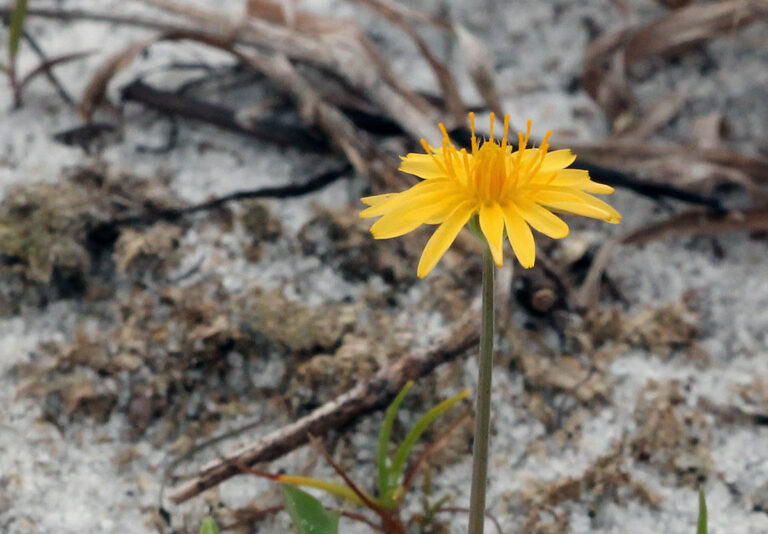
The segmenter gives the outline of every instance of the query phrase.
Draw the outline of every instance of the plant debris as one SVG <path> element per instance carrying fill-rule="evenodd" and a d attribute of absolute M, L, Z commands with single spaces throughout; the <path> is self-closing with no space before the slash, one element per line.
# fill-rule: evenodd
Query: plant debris
<path fill-rule="evenodd" d="M 650 381 L 646 387 L 639 395 L 634 416 L 637 428 L 630 438 L 629 446 L 633 459 L 655 466 L 670 477 L 673 483 L 690 486 L 696 488 L 707 479 L 714 468 L 714 462 L 708 444 L 710 440 L 709 432 L 710 424 L 709 418 L 693 407 L 687 406 L 679 382 L 673 380 L 662 382 Z"/>
<path fill-rule="evenodd" d="M 521 531 L 532 534 L 558 534 L 568 530 L 570 523 L 568 512 L 561 506 L 565 503 L 577 501 L 587 504 L 591 516 L 596 517 L 601 508 L 609 502 L 620 504 L 631 498 L 637 498 L 647 506 L 656 508 L 661 502 L 661 496 L 631 475 L 625 452 L 625 441 L 619 440 L 607 453 L 597 458 L 582 474 L 547 482 L 531 481 L 526 489 L 505 495 L 507 502 L 514 508 L 520 507 L 526 511 L 526 518 Z"/>
<path fill-rule="evenodd" d="M 166 181 L 143 179 L 98 168 L 83 167 L 74 169 L 59 182 L 15 186 L 8 193 L 0 206 L 0 275 L 24 282 L 26 294 L 37 295 L 37 304 L 49 299 L 85 294 L 93 280 L 108 278 L 113 271 L 111 254 L 121 231 L 109 223 L 115 219 L 145 211 L 148 207 L 159 208 L 177 206 L 180 201 L 169 191 Z M 154 232 L 151 247 L 147 241 L 140 245 L 136 241 L 138 234 L 130 230 L 122 237 L 120 266 L 127 269 L 144 248 L 159 248 L 159 233 L 171 231 L 166 228 Z M 2 295 L 3 310 L 18 310 L 20 300 L 16 294 Z M 18 284 L 7 283 L 4 288 L 18 287 Z"/>
<path fill-rule="evenodd" d="M 407 236 L 402 239 L 375 242 L 369 230 L 370 223 L 360 218 L 357 210 L 339 210 L 337 211 L 322 211 L 300 230 L 298 238 L 304 254 L 318 256 L 320 260 L 342 273 L 345 278 L 351 281 L 367 281 L 371 276 L 380 275 L 386 282 L 392 284 L 409 284 L 417 280 L 414 266 L 421 252 L 417 237 Z"/>

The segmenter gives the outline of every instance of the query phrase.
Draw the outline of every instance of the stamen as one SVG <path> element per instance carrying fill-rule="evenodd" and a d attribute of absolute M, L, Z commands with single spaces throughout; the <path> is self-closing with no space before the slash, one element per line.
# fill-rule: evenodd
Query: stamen
<path fill-rule="evenodd" d="M 527 122 L 527 128 L 525 138 L 526 146 L 528 142 L 529 141 L 532 127 L 532 121 L 530 118 Z"/>
<path fill-rule="evenodd" d="M 490 115 L 490 124 L 489 141 L 494 142 L 494 129 L 495 113 L 491 112 Z"/>
<path fill-rule="evenodd" d="M 521 132 L 518 132 L 518 142 L 517 163 L 517 167 L 518 173 L 522 162 L 522 155 L 526 148 L 527 140 Z"/>
<path fill-rule="evenodd" d="M 528 172 L 528 179 L 525 183 L 529 183 L 532 179 L 538 172 L 547 153 L 548 147 L 548 141 L 553 131 L 549 130 L 545 136 L 540 147 L 539 148 L 534 161 L 530 168 Z"/>
<path fill-rule="evenodd" d="M 443 123 L 439 123 L 438 125 L 443 135 L 443 141 L 445 145 L 446 139 L 449 143 L 450 141 L 450 137 Z"/>
<path fill-rule="evenodd" d="M 432 148 L 423 137 L 420 142 L 426 153 L 431 156 L 433 160 L 440 170 L 447 176 L 449 176 L 448 172 L 444 165 L 442 164 L 434 153 Z"/>
<path fill-rule="evenodd" d="M 450 177 L 458 182 L 456 172 L 454 168 L 454 158 L 458 159 L 458 154 L 455 148 L 452 144 L 448 143 L 447 145 L 444 145 L 443 151 L 445 158 L 445 163 Z"/>
<path fill-rule="evenodd" d="M 505 175 L 505 154 L 503 150 L 496 150 L 497 153 L 495 157 L 491 171 L 492 181 L 491 193 L 493 198 L 498 200 L 501 194 L 503 188 Z"/>
<path fill-rule="evenodd" d="M 505 114 L 504 119 L 504 129 L 503 138 L 501 144 L 501 148 L 506 148 L 508 143 L 509 124 L 510 120 L 510 116 L 509 114 Z"/>
<path fill-rule="evenodd" d="M 468 155 L 466 149 L 462 148 L 461 150 L 461 154 L 466 175 L 467 180 L 467 184 L 471 183 L 472 177 Z"/>

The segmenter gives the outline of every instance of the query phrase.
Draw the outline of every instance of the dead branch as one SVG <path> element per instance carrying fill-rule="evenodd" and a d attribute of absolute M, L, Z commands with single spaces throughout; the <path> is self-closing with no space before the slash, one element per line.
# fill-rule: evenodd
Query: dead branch
<path fill-rule="evenodd" d="M 411 9 L 389 0 L 350 0 L 354 3 L 362 4 L 403 30 L 414 43 L 432 70 L 441 89 L 448 114 L 451 120 L 449 126 L 452 127 L 466 124 L 467 107 L 460 94 L 458 84 L 452 73 L 432 52 L 426 42 L 419 34 L 410 20 L 412 16 Z"/>
<path fill-rule="evenodd" d="M 380 370 L 374 377 L 315 410 L 310 414 L 262 438 L 256 442 L 230 455 L 226 461 L 217 461 L 203 468 L 197 476 L 177 488 L 171 496 L 172 502 L 181 503 L 241 472 L 234 461 L 250 466 L 258 463 L 271 461 L 307 443 L 309 434 L 320 436 L 349 424 L 364 415 L 386 406 L 408 381 L 416 380 L 431 373 L 437 366 L 454 359 L 476 345 L 478 341 L 478 328 L 474 313 L 469 312 L 449 336 L 426 350 L 406 354 L 389 367 Z"/>
<path fill-rule="evenodd" d="M 121 90 L 121 100 L 138 103 L 167 115 L 204 122 L 226 130 L 265 141 L 292 146 L 307 150 L 325 152 L 329 150 L 326 139 L 309 131 L 305 128 L 293 127 L 277 121 L 250 117 L 245 120 L 238 118 L 238 111 L 222 106 L 213 104 L 190 97 L 181 95 L 174 91 L 163 91 L 152 87 L 140 80 L 135 80 Z"/>
<path fill-rule="evenodd" d="M 586 64 L 597 65 L 614 53 L 623 50 L 628 65 L 651 57 L 675 54 L 718 36 L 731 32 L 756 21 L 765 21 L 768 16 L 768 2 L 764 0 L 723 0 L 706 4 L 695 4 L 676 10 L 665 16 L 647 24 L 602 36 L 590 43 L 586 50 L 585 59 Z"/>
<path fill-rule="evenodd" d="M 712 414 L 717 417 L 723 422 L 727 424 L 744 424 L 762 426 L 768 426 L 768 413 L 759 411 L 752 409 L 746 409 L 733 405 L 722 405 L 717 403 L 706 397 L 699 397 L 697 404 L 699 408 Z"/>
<path fill-rule="evenodd" d="M 687 161 L 701 161 L 736 169 L 748 176 L 758 183 L 768 183 L 768 158 L 761 156 L 753 156 L 722 149 L 702 149 L 666 143 L 636 142 L 621 140 L 606 140 L 598 144 L 572 144 L 571 148 L 577 153 L 581 154 L 593 160 L 609 162 L 625 162 L 638 161 L 644 161 L 666 157 L 674 157 L 683 159 Z"/>
<path fill-rule="evenodd" d="M 618 188 L 629 189 L 640 195 L 656 200 L 669 198 L 692 204 L 706 206 L 718 212 L 722 212 L 723 208 L 720 200 L 715 197 L 702 195 L 696 192 L 669 184 L 640 178 L 633 174 L 624 172 L 587 161 L 582 158 L 577 158 L 571 168 L 587 170 L 593 180 Z"/>
<path fill-rule="evenodd" d="M 356 31 L 350 36 L 345 32 L 335 32 L 322 37 L 334 41 L 327 43 L 315 35 L 304 35 L 287 28 L 256 19 L 249 21 L 246 29 L 236 27 L 224 17 L 167 0 L 150 0 L 152 4 L 207 25 L 211 32 L 191 30 L 182 25 L 159 25 L 151 21 L 132 18 L 119 18 L 79 11 L 31 10 L 29 15 L 56 16 L 65 19 L 79 17 L 144 26 L 164 30 L 163 35 L 145 42 L 153 42 L 159 39 L 193 39 L 231 51 L 232 42 L 257 49 L 286 50 L 286 55 L 270 55 L 259 52 L 237 53 L 247 63 L 268 75 L 298 102 L 304 118 L 324 131 L 329 139 L 344 152 L 357 169 L 374 177 L 374 189 L 405 185 L 395 172 L 396 166 L 393 159 L 379 150 L 377 146 L 360 133 L 341 111 L 319 96 L 312 85 L 295 70 L 288 57 L 309 62 L 342 76 L 353 88 L 367 95 L 366 88 L 376 79 L 377 92 L 369 93 L 373 102 L 383 115 L 374 117 L 391 121 L 412 137 L 427 136 L 425 123 L 420 122 L 422 130 L 418 132 L 403 120 L 425 120 L 421 109 L 435 110 L 430 104 L 424 105 L 420 96 L 415 107 L 393 107 L 388 91 L 396 92 L 400 103 L 405 94 L 402 87 L 380 82 L 382 78 L 391 82 L 391 77 L 372 45 Z M 266 129 L 272 138 L 288 127 L 265 122 L 240 121 L 234 111 L 156 91 L 138 83 L 129 85 L 124 92 L 124 98 L 139 100 L 149 106 L 174 114 L 212 123 L 228 129 L 263 139 Z M 720 209 L 719 201 L 668 184 L 650 183 L 628 174 L 579 160 L 574 167 L 588 168 L 596 180 L 620 187 L 625 187 L 652 198 L 668 197 Z M 722 151 L 708 150 L 699 155 L 719 164 L 730 164 L 752 175 L 765 173 L 765 164 L 757 159 Z M 351 43 L 363 49 L 364 55 L 376 65 L 376 72 L 365 72 L 371 65 L 350 64 L 333 51 Z M 323 146 L 320 139 L 298 131 L 285 132 L 293 144 Z M 107 75 L 142 48 L 140 43 L 104 64 Z M 86 108 L 91 108 L 104 92 L 104 80 L 111 76 L 97 76 L 93 85 L 97 98 L 89 97 L 85 99 Z M 636 145 L 630 149 L 636 157 L 640 151 Z M 610 146 L 610 152 L 628 147 Z"/>
<path fill-rule="evenodd" d="M 367 95 L 380 111 L 396 121 L 414 139 L 424 138 L 434 140 L 439 138 L 439 133 L 435 125 L 438 112 L 432 105 L 405 84 L 386 63 L 375 44 L 355 25 L 329 34 L 313 35 L 300 33 L 286 26 L 279 26 L 260 19 L 250 18 L 237 25 L 217 13 L 190 7 L 174 0 L 144 0 L 148 3 L 172 13 L 183 16 L 209 27 L 226 28 L 237 36 L 236 40 L 238 44 L 262 50 L 271 50 L 291 59 L 309 63 L 319 68 L 335 73 L 359 93 Z"/>
<path fill-rule="evenodd" d="M 42 73 L 49 81 L 64 102 L 71 107 L 75 107 L 75 102 L 53 72 L 55 66 L 86 57 L 92 52 L 84 52 L 65 54 L 50 59 L 34 37 L 29 32 L 24 31 L 23 35 L 30 47 L 38 57 L 41 63 L 31 71 L 25 75 L 19 83 L 19 92 L 23 91 L 25 87 L 38 75 Z"/>
<path fill-rule="evenodd" d="M 400 182 L 396 163 L 392 156 L 380 150 L 364 132 L 359 131 L 349 119 L 335 107 L 322 100 L 307 81 L 299 75 L 287 57 L 280 54 L 268 55 L 257 52 L 246 54 L 240 54 L 240 58 L 249 65 L 268 76 L 272 81 L 278 84 L 295 100 L 300 113 L 305 122 L 316 126 L 325 132 L 328 137 L 346 156 L 349 162 L 360 172 L 377 179 L 379 187 L 386 184 L 390 186 Z"/>
<path fill-rule="evenodd" d="M 261 198 L 291 198 L 305 195 L 317 191 L 346 176 L 353 170 L 350 164 L 343 164 L 342 166 L 326 171 L 301 184 L 291 184 L 283 186 L 266 187 L 258 189 L 238 191 L 197 204 L 178 208 L 159 208 L 155 206 L 143 206 L 144 212 L 108 221 L 93 228 L 92 233 L 112 232 L 117 226 L 127 226 L 151 224 L 161 221 L 176 221 L 187 215 L 217 209 L 230 202 Z"/>
<path fill-rule="evenodd" d="M 163 23 L 155 19 L 130 15 L 124 15 L 79 9 L 40 8 L 28 7 L 27 16 L 62 20 L 66 22 L 85 20 L 131 26 L 160 31 L 182 31 L 193 30 L 193 26 Z M 11 6 L 0 6 L 0 19 L 5 19 L 10 16 L 12 10 Z"/>

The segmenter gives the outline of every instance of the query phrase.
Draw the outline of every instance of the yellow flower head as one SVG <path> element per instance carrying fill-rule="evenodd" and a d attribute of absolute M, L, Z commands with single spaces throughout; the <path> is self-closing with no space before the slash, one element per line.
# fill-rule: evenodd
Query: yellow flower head
<path fill-rule="evenodd" d="M 488 243 L 495 262 L 500 268 L 503 264 L 503 235 L 505 229 L 514 253 L 524 268 L 533 267 L 535 259 L 535 243 L 530 227 L 555 239 L 564 238 L 569 232 L 568 225 L 552 211 L 586 216 L 614 223 L 620 222 L 621 215 L 608 204 L 588 193 L 611 194 L 613 187 L 591 181 L 587 170 L 567 169 L 577 157 L 568 149 L 548 152 L 549 131 L 538 148 L 528 147 L 531 128 L 529 120 L 526 134 L 518 133 L 518 151 L 508 144 L 509 116 L 504 117 L 504 132 L 499 144 L 493 137 L 494 115 L 490 115 L 490 139 L 480 142 L 475 134 L 474 114 L 469 113 L 472 133 L 471 152 L 454 147 L 444 126 L 440 124 L 443 138 L 442 147 L 432 147 L 422 140 L 426 154 L 411 153 L 402 158 L 400 170 L 424 179 L 406 191 L 367 197 L 360 200 L 370 207 L 360 213 L 363 218 L 381 217 L 370 229 L 376 239 L 392 238 L 406 234 L 423 224 L 439 224 L 424 248 L 418 267 L 418 277 L 424 277 L 434 268 L 460 231 L 473 215 L 478 214 L 479 226 Z"/>

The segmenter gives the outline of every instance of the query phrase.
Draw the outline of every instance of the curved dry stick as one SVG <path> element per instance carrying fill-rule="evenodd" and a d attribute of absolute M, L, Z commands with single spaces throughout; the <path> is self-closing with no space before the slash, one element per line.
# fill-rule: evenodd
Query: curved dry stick
<path fill-rule="evenodd" d="M 469 311 L 463 320 L 459 322 L 451 334 L 428 349 L 406 354 L 389 367 L 382 369 L 373 377 L 333 400 L 321 406 L 308 415 L 286 426 L 263 437 L 254 443 L 232 454 L 222 461 L 216 461 L 204 467 L 197 476 L 177 488 L 171 495 L 171 500 L 177 504 L 187 500 L 241 472 L 232 462 L 236 460 L 248 466 L 276 459 L 307 443 L 309 433 L 319 437 L 351 423 L 363 415 L 385 407 L 407 382 L 428 375 L 439 365 L 452 360 L 465 353 L 477 344 L 479 331 L 475 312 Z"/>
<path fill-rule="evenodd" d="M 466 412 L 453 423 L 435 440 L 426 447 L 413 463 L 404 477 L 402 485 L 404 489 L 403 496 L 409 488 L 424 461 L 440 447 L 444 444 L 445 441 L 473 412 Z"/>
<path fill-rule="evenodd" d="M 594 306 L 598 299 L 599 282 L 614 250 L 620 244 L 640 244 L 669 237 L 692 235 L 708 235 L 722 232 L 743 230 L 764 232 L 768 231 L 768 205 L 744 210 L 733 210 L 724 214 L 716 212 L 693 210 L 676 215 L 662 221 L 656 222 L 605 242 L 599 250 L 582 285 L 577 292 L 577 305 L 586 309 Z"/>

